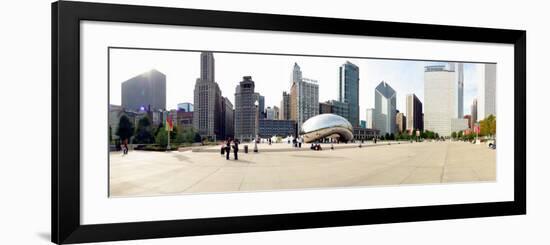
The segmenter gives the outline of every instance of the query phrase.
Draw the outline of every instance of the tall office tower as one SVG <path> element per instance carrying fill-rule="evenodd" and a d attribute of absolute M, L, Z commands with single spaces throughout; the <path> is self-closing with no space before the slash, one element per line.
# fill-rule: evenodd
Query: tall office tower
<path fill-rule="evenodd" d="M 201 55 L 201 68 L 200 79 L 204 81 L 211 81 L 211 82 L 215 81 L 215 62 L 214 57 L 212 52 L 202 52 Z"/>
<path fill-rule="evenodd" d="M 126 81 L 121 84 L 121 106 L 125 109 L 135 111 L 146 109 L 155 110 L 166 110 L 166 76 L 162 73 L 154 69 L 136 76 Z"/>
<path fill-rule="evenodd" d="M 290 94 L 289 94 L 285 91 L 283 91 L 281 103 L 280 108 L 279 120 L 290 120 L 291 116 L 290 117 L 291 112 L 290 101 Z"/>
<path fill-rule="evenodd" d="M 477 120 L 482 120 L 491 115 L 496 116 L 496 64 L 485 64 L 478 66 L 482 69 L 480 73 L 481 77 L 478 83 L 478 101 Z"/>
<path fill-rule="evenodd" d="M 265 105 L 265 97 L 261 95 L 259 95 L 258 102 L 259 117 L 260 119 L 264 119 L 266 118 Z"/>
<path fill-rule="evenodd" d="M 463 97 L 464 99 L 463 89 L 464 91 L 464 82 L 463 67 L 463 63 L 449 63 L 449 69 L 450 71 L 454 71 L 457 88 L 456 92 L 457 106 L 455 114 L 455 118 L 463 118 L 464 112 L 464 107 L 463 109 L 464 102 Z"/>
<path fill-rule="evenodd" d="M 355 127 L 359 126 L 359 74 L 359 67 L 347 61 L 347 62 L 339 67 L 339 101 L 341 102 L 348 103 L 349 107 L 349 115 L 345 118 Z"/>
<path fill-rule="evenodd" d="M 477 103 L 477 99 L 473 99 L 470 110 L 471 110 L 471 117 L 472 124 L 473 124 L 477 123 L 478 115 L 477 116 L 478 112 L 477 107 L 478 107 Z"/>
<path fill-rule="evenodd" d="M 397 132 L 401 133 L 405 131 L 406 129 L 406 117 L 404 113 L 400 112 L 396 113 L 396 128 Z"/>
<path fill-rule="evenodd" d="M 417 130 L 422 131 L 424 130 L 423 119 L 422 113 L 423 114 L 422 104 L 418 98 L 415 94 L 408 94 L 406 97 L 406 118 L 407 120 L 406 125 L 407 130 L 412 133 L 412 132 Z"/>
<path fill-rule="evenodd" d="M 276 106 L 273 106 L 273 111 L 274 117 L 273 115 L 273 120 L 278 120 L 280 116 L 280 108 Z"/>
<path fill-rule="evenodd" d="M 268 106 L 265 110 L 266 117 L 265 118 L 265 119 L 272 120 L 277 120 L 277 118 L 275 116 L 276 112 L 275 114 L 275 107 L 271 108 L 273 107 Z"/>
<path fill-rule="evenodd" d="M 296 120 L 298 132 L 301 128 L 301 125 L 309 118 L 319 114 L 319 86 L 317 81 L 315 80 L 302 77 L 302 73 L 299 66 L 295 62 L 292 74 L 292 83 L 290 91 L 291 120 Z"/>
<path fill-rule="evenodd" d="M 178 102 L 177 107 L 179 111 L 188 112 L 193 112 L 194 108 L 192 103 L 185 102 L 183 103 L 179 103 Z"/>
<path fill-rule="evenodd" d="M 326 102 L 320 102 L 319 105 L 319 114 L 322 114 L 333 113 L 332 110 L 332 103 L 331 105 L 328 101 Z"/>
<path fill-rule="evenodd" d="M 258 135 L 259 115 L 259 94 L 254 91 L 255 87 L 254 81 L 252 80 L 251 76 L 244 76 L 242 81 L 237 85 L 235 95 L 235 138 L 242 140 L 252 140 Z"/>
<path fill-rule="evenodd" d="M 221 126 L 223 138 L 226 139 L 235 137 L 234 136 L 234 112 L 233 105 L 230 100 L 226 97 L 223 97 L 222 102 L 222 107 L 221 120 L 222 126 Z"/>
<path fill-rule="evenodd" d="M 347 119 L 350 118 L 351 109 L 351 105 L 349 103 L 343 102 L 336 100 L 331 100 L 326 102 L 331 105 L 331 109 L 332 111 L 331 113 L 338 115 Z M 357 127 L 359 126 L 355 126 L 353 127 Z"/>
<path fill-rule="evenodd" d="M 457 97 L 459 96 L 460 84 L 456 72 L 453 67 L 447 68 L 444 66 L 439 65 L 437 66 L 425 66 L 424 81 L 425 110 L 424 125 L 426 130 L 434 131 L 443 137 L 450 136 L 453 131 L 463 130 L 468 121 L 462 117 L 458 117 L 459 113 L 459 105 L 462 100 Z"/>
<path fill-rule="evenodd" d="M 214 59 L 212 53 L 208 52 L 203 52 L 201 55 L 201 77 L 196 80 L 194 91 L 194 97 L 193 126 L 202 137 L 207 139 L 214 140 L 223 138 L 222 131 L 222 122 L 221 118 L 222 112 L 222 96 L 221 91 L 218 85 L 214 80 Z"/>
<path fill-rule="evenodd" d="M 370 129 L 374 129 L 375 127 L 374 112 L 374 108 L 368 108 L 366 111 L 366 127 Z"/>
<path fill-rule="evenodd" d="M 470 115 L 465 115 L 463 118 L 467 120 L 467 124 L 469 129 L 473 129 L 473 125 L 472 116 Z"/>
<path fill-rule="evenodd" d="M 375 108 L 374 112 L 375 128 L 379 130 L 381 135 L 387 134 L 391 134 L 395 132 L 396 124 L 395 120 L 396 116 L 396 93 L 394 89 L 388 84 L 383 80 L 375 89 Z"/>

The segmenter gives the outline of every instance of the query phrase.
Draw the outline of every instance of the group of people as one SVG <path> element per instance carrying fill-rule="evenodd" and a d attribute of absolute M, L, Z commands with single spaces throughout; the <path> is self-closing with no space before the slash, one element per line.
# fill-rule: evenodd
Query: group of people
<path fill-rule="evenodd" d="M 303 142 L 303 138 L 301 137 L 293 137 L 292 139 L 293 147 L 296 148 L 301 148 Z"/>
<path fill-rule="evenodd" d="M 313 150 L 317 151 L 321 151 L 322 149 L 321 145 L 318 143 L 312 143 L 310 149 Z"/>
<path fill-rule="evenodd" d="M 232 148 L 233 150 L 234 156 L 234 160 L 238 160 L 239 143 L 240 143 L 238 139 L 233 139 L 229 138 L 222 144 L 221 149 L 221 153 L 222 157 L 225 153 L 226 159 L 227 160 L 229 160 L 229 156 Z"/>

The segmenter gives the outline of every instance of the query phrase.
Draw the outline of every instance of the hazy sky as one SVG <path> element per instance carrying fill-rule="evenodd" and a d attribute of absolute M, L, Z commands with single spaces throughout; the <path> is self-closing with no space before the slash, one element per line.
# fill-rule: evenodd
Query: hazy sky
<path fill-rule="evenodd" d="M 222 95 L 229 98 L 234 104 L 235 88 L 244 76 L 251 76 L 255 83 L 256 91 L 265 96 L 265 106 L 280 106 L 283 91 L 289 92 L 292 68 L 295 61 L 301 68 L 303 77 L 317 80 L 319 84 L 319 102 L 338 98 L 338 78 L 339 66 L 348 61 L 358 65 L 360 74 L 360 119 L 365 121 L 366 109 L 374 107 L 374 89 L 381 81 L 385 81 L 397 92 L 397 109 L 404 112 L 406 104 L 405 96 L 410 93 L 415 93 L 424 103 L 424 66 L 443 63 L 433 62 L 396 60 L 318 57 L 219 53 L 214 53 L 215 63 L 215 78 L 222 91 Z M 178 103 L 187 102 L 193 103 L 193 91 L 195 82 L 200 73 L 200 52 L 111 49 L 110 56 L 110 104 L 121 105 L 121 83 L 135 76 L 155 68 L 166 75 L 167 89 L 167 109 L 175 109 Z M 477 82 L 480 76 L 477 71 L 480 64 L 466 64 L 464 66 L 464 114 L 470 114 L 470 106 L 477 93 Z"/>

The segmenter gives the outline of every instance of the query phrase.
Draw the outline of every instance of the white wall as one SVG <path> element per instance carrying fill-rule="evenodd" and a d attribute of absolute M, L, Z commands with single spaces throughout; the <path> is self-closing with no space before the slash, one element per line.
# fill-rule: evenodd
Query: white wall
<path fill-rule="evenodd" d="M 528 134 L 528 215 L 524 216 L 424 222 L 318 229 L 240 234 L 111 243 L 104 244 L 312 244 L 471 244 L 548 244 L 550 240 L 547 233 L 550 216 L 550 163 L 542 135 L 537 133 L 538 129 L 544 130 L 549 127 L 542 124 L 550 121 L 545 93 L 550 87 L 546 69 L 549 52 L 550 34 L 546 23 L 550 21 L 544 1 L 488 1 L 466 0 L 445 4 L 439 0 L 419 1 L 375 1 L 347 0 L 335 1 L 293 0 L 264 1 L 244 0 L 196 0 L 178 1 L 129 0 L 117 2 L 210 9 L 323 16 L 394 21 L 523 29 L 528 30 L 528 72 Z M 48 244 L 50 225 L 50 7 L 50 1 L 29 0 L 25 1 L 7 1 L 0 10 L 0 56 L 2 71 L 0 102 L 6 109 L 0 121 L 1 134 L 0 187 L 2 195 L 0 209 L 1 244 Z M 29 138 L 29 132 L 38 137 Z"/>

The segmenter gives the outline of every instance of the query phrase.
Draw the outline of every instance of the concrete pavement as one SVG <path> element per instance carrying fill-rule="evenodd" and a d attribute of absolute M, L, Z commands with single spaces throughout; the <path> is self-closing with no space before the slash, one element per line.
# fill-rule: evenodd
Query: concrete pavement
<path fill-rule="evenodd" d="M 252 153 L 253 145 L 249 145 L 248 155 L 241 149 L 238 162 L 232 159 L 228 161 L 216 151 L 210 150 L 199 152 L 188 151 L 182 152 L 156 152 L 132 151 L 125 156 L 118 152 L 110 153 L 110 195 L 114 197 L 164 195 L 192 193 L 227 192 L 317 188 L 388 185 L 491 181 L 496 181 L 496 152 L 483 145 L 447 141 L 445 142 L 429 142 L 406 144 L 378 144 L 374 147 L 355 147 L 351 145 L 336 145 L 336 150 L 329 150 L 330 145 L 324 144 L 324 151 L 294 150 L 285 143 L 269 145 L 259 145 L 260 153 Z M 216 146 L 209 149 L 220 149 Z"/>

